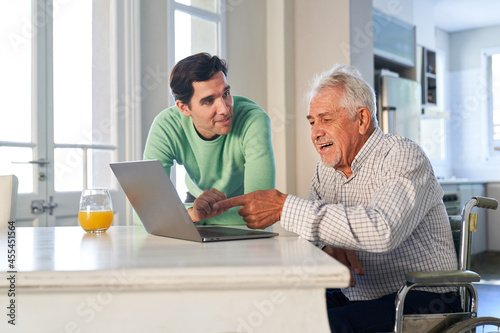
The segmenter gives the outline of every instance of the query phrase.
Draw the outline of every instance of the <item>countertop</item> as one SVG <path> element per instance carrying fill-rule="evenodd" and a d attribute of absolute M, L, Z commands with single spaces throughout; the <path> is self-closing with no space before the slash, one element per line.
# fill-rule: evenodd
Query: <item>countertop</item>
<path fill-rule="evenodd" d="M 4 276 L 0 281 L 0 303 L 4 306 L 3 319 L 0 323 L 0 332 L 175 332 L 180 333 L 203 332 L 279 332 L 300 333 L 308 331 L 330 332 L 325 303 L 325 288 L 347 287 L 351 276 L 347 268 L 307 241 L 298 237 L 281 236 L 272 238 L 205 243 L 200 243 L 149 235 L 142 226 L 113 226 L 103 235 L 86 234 L 80 227 L 28 227 L 15 229 L 16 238 L 9 238 L 9 228 L 0 228 L 0 247 L 4 257 L 0 264 Z M 15 239 L 15 261 L 7 261 L 8 241 Z M 15 321 L 15 326 L 7 321 Z"/>

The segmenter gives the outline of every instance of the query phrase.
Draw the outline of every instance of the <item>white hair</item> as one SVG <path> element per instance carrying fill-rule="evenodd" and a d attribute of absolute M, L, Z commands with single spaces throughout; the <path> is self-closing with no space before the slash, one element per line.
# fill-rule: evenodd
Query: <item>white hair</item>
<path fill-rule="evenodd" d="M 315 76 L 306 95 L 309 104 L 318 93 L 324 89 L 331 88 L 340 88 L 342 92 L 340 106 L 346 109 L 351 120 L 354 120 L 358 109 L 361 107 L 365 107 L 369 109 L 371 116 L 371 121 L 373 125 L 378 126 L 376 99 L 375 93 L 372 87 L 363 80 L 360 73 L 354 66 L 342 65 L 337 64 L 329 70 Z"/>

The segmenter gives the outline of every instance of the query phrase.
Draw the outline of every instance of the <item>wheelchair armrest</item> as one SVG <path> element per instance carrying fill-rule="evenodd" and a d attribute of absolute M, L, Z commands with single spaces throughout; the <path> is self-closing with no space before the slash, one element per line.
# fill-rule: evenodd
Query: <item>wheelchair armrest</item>
<path fill-rule="evenodd" d="M 411 283 L 414 283 L 422 285 L 433 284 L 441 284 L 445 285 L 448 283 L 465 283 L 480 282 L 480 276 L 475 272 L 468 270 L 454 270 L 452 271 L 444 271 L 422 272 L 411 272 L 406 274 L 406 280 Z"/>

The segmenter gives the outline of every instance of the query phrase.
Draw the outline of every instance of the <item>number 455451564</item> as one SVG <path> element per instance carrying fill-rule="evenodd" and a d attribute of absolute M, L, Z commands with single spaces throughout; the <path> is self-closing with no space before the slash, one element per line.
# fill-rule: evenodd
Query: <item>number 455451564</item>
<path fill-rule="evenodd" d="M 8 224 L 8 240 L 7 259 L 10 271 L 15 269 L 16 249 L 16 235 L 15 222 L 13 221 L 9 221 Z"/>

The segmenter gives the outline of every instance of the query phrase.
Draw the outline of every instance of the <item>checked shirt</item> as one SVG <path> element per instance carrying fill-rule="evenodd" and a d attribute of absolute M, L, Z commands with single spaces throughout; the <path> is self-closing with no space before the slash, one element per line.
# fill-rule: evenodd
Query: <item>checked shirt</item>
<path fill-rule="evenodd" d="M 365 271 L 366 276 L 355 276 L 356 287 L 341 290 L 351 301 L 376 299 L 397 291 L 405 281 L 405 272 L 416 271 L 457 270 L 457 261 L 448 219 L 442 199 L 443 193 L 427 157 L 418 145 L 406 138 L 384 133 L 377 127 L 355 158 L 351 166 L 353 173 L 348 179 L 342 172 L 318 162 L 312 182 L 308 200 L 291 195 L 287 197 L 282 211 L 281 224 L 285 228 L 320 246 L 327 245 L 355 250 Z M 434 288 L 433 292 L 446 292 L 450 289 Z"/>

